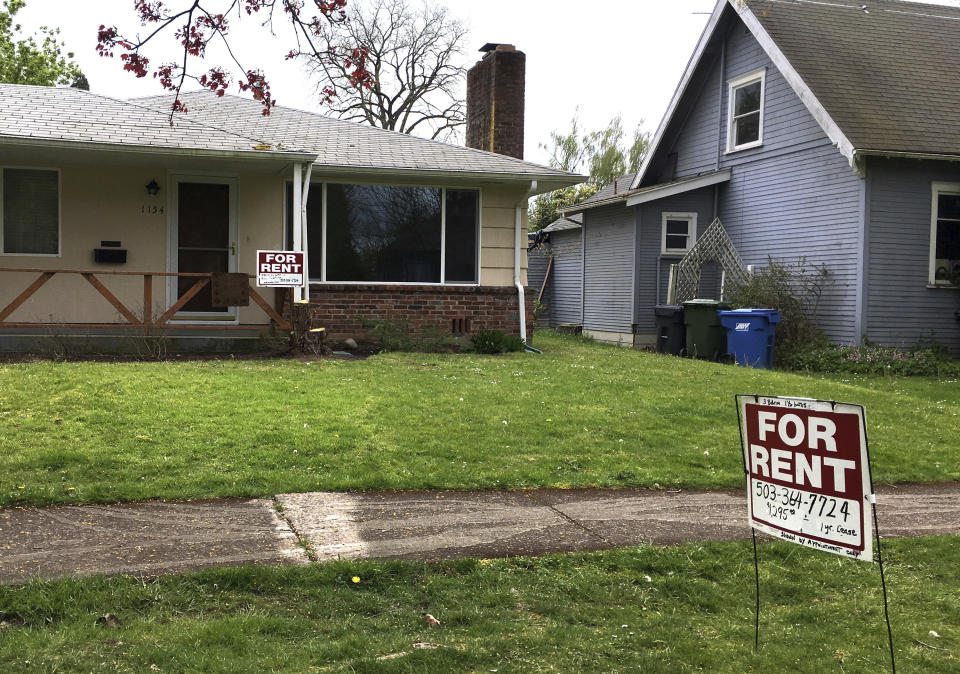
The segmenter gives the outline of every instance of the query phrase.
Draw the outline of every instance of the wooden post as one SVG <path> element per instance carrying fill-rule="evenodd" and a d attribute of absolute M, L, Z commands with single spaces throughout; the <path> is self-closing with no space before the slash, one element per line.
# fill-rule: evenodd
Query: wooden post
<path fill-rule="evenodd" d="M 153 318 L 152 313 L 152 305 L 153 301 L 152 297 L 153 285 L 153 276 L 144 273 L 143 304 L 143 324 L 149 327 L 152 323 Z"/>

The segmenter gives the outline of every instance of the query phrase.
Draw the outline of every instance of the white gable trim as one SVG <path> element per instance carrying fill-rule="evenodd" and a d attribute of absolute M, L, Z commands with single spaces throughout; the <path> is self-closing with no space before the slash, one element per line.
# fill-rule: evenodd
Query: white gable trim
<path fill-rule="evenodd" d="M 720 18 L 726 6 L 726 0 L 718 0 L 718 1 L 689 61 L 678 86 L 671 100 L 651 143 L 647 155 L 630 188 L 635 190 L 639 187 L 652 159 L 656 153 L 667 127 L 673 116 L 680 101 L 685 93 L 701 59 L 703 54 L 713 35 Z"/>
<path fill-rule="evenodd" d="M 668 183 L 661 186 L 648 188 L 642 193 L 627 198 L 626 206 L 630 207 L 699 189 L 721 183 L 730 181 L 733 173 L 729 168 L 721 171 L 711 173 L 689 180 L 682 180 L 678 182 Z"/>
<path fill-rule="evenodd" d="M 799 98 L 810 112 L 831 141 L 848 161 L 852 167 L 856 168 L 856 150 L 852 144 L 777 46 L 748 6 L 746 0 L 719 0 L 707 24 L 655 135 L 645 160 L 630 188 L 635 190 L 640 186 L 648 168 L 658 149 L 667 128 L 695 72 L 699 66 L 704 52 L 716 29 L 723 11 L 729 3 Z"/>
<path fill-rule="evenodd" d="M 740 0 L 729 0 L 742 20 L 787 82 L 815 119 L 831 141 L 855 169 L 856 149 L 791 64 L 744 1 Z"/>

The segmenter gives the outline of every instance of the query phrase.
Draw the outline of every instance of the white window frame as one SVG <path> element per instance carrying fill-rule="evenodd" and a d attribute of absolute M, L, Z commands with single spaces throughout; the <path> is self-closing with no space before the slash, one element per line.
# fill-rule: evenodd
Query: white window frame
<path fill-rule="evenodd" d="M 728 80 L 727 144 L 727 153 L 731 153 L 758 147 L 763 145 L 764 127 L 766 86 L 765 82 L 766 74 L 766 68 L 762 68 Z M 760 82 L 759 134 L 757 140 L 735 146 L 735 93 L 737 89 L 756 83 Z"/>
<path fill-rule="evenodd" d="M 62 176 L 61 169 L 56 167 L 12 165 L 1 165 L 0 170 L 0 257 L 24 257 L 59 258 L 62 254 Z M 5 244 L 3 238 L 4 229 L 3 216 L 4 195 L 3 190 L 3 172 L 7 169 L 15 169 L 45 171 L 51 171 L 57 173 L 57 197 L 58 201 L 57 208 L 57 253 L 11 253 L 5 252 Z"/>
<path fill-rule="evenodd" d="M 362 182 L 343 180 L 317 180 L 311 182 L 311 195 L 319 187 L 322 191 L 322 243 L 323 255 L 320 265 L 311 264 L 310 284 L 351 285 L 416 286 L 438 286 L 479 287 L 481 279 L 483 212 L 483 189 L 479 187 L 430 185 L 424 184 L 406 184 Z M 394 282 L 372 281 L 344 281 L 327 279 L 327 188 L 328 184 L 367 185 L 375 185 L 391 187 L 410 187 L 436 189 L 441 189 L 441 282 Z M 448 189 L 458 191 L 475 191 L 478 196 L 477 209 L 476 258 L 475 262 L 476 278 L 474 282 L 445 282 L 446 266 L 446 194 Z M 286 204 L 284 210 L 284 232 L 286 229 Z M 284 233 L 285 247 L 292 243 L 287 241 Z M 320 274 L 316 276 L 315 269 L 320 269 Z"/>
<path fill-rule="evenodd" d="M 928 287 L 953 288 L 958 287 L 946 281 L 936 279 L 936 245 L 938 220 L 943 218 L 938 218 L 939 196 L 943 194 L 960 195 L 960 183 L 944 182 L 932 182 L 931 220 L 929 250 Z"/>
<path fill-rule="evenodd" d="M 695 244 L 697 237 L 697 212 L 663 212 L 662 217 L 661 248 L 661 255 L 668 256 L 682 256 L 689 252 Z M 687 245 L 684 249 L 670 248 L 667 247 L 667 226 L 668 220 L 686 220 L 688 224 L 687 237 Z"/>

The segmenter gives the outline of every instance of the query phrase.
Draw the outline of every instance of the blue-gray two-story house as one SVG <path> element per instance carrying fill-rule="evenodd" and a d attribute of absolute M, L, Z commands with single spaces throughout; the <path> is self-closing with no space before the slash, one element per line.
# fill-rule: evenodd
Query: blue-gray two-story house
<path fill-rule="evenodd" d="M 895 346 L 910 346 L 930 336 L 960 354 L 960 8 L 891 0 L 719 0 L 637 174 L 616 182 L 565 214 L 582 213 L 580 314 L 585 331 L 608 341 L 641 344 L 654 340 L 654 305 L 665 301 L 670 263 L 678 262 L 715 217 L 719 217 L 746 264 L 763 265 L 770 256 L 791 262 L 802 256 L 827 266 L 831 279 L 819 308 L 819 326 L 838 343 L 855 343 L 863 339 Z"/>

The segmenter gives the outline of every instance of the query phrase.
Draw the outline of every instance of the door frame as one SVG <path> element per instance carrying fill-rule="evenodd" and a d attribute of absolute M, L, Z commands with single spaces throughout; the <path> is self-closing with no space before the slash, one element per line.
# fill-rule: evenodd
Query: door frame
<path fill-rule="evenodd" d="M 228 272 L 237 272 L 239 252 L 237 195 L 239 179 L 236 175 L 169 172 L 168 176 L 167 261 L 167 271 L 173 273 L 179 271 L 179 183 L 203 183 L 228 185 L 229 194 L 228 203 L 229 238 L 232 249 L 228 259 Z M 197 312 L 179 311 L 170 319 L 173 321 L 203 325 L 226 325 L 239 323 L 238 307 L 231 307 L 225 312 Z M 178 277 L 169 277 L 166 287 L 167 307 L 171 306 L 178 300 Z"/>

